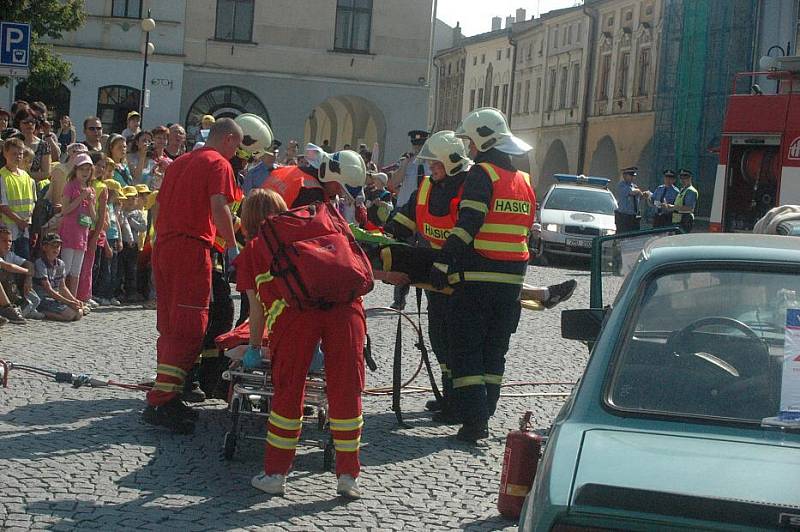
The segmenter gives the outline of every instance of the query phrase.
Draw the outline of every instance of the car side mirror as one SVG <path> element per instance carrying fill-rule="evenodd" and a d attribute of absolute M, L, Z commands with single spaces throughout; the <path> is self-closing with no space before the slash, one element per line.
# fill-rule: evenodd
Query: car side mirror
<path fill-rule="evenodd" d="M 599 335 L 605 316 L 605 309 L 575 309 L 573 310 L 563 310 L 561 316 L 561 326 L 562 338 L 567 339 L 591 342 L 595 341 Z"/>

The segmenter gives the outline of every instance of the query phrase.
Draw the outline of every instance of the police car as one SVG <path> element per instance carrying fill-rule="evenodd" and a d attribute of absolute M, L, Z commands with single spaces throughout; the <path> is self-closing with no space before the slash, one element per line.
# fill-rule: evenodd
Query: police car
<path fill-rule="evenodd" d="M 590 257 L 593 237 L 611 235 L 615 233 L 614 211 L 617 207 L 616 199 L 608 189 L 610 179 L 575 175 L 555 174 L 557 182 L 550 188 L 538 207 L 535 222 L 531 232 L 530 247 L 533 256 L 545 261 L 555 255 Z"/>

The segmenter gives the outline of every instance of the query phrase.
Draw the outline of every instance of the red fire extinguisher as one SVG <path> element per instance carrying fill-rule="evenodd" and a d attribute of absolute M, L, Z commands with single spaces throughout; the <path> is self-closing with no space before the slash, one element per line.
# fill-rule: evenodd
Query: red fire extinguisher
<path fill-rule="evenodd" d="M 532 412 L 528 410 L 520 420 L 520 429 L 509 433 L 507 438 L 497 506 L 499 511 L 503 516 L 515 519 L 519 517 L 525 497 L 530 490 L 535 476 L 542 447 L 542 437 L 530 431 Z"/>

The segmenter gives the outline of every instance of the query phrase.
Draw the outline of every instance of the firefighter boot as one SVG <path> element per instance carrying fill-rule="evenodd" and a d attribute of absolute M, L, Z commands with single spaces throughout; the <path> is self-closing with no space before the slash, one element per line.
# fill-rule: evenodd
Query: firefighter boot
<path fill-rule="evenodd" d="M 202 389 L 198 380 L 198 372 L 199 366 L 195 365 L 190 372 L 184 383 L 184 388 L 181 394 L 182 400 L 191 403 L 198 403 L 206 401 L 206 394 Z"/>
<path fill-rule="evenodd" d="M 466 423 L 461 427 L 456 435 L 456 439 L 466 442 L 475 444 L 480 440 L 489 438 L 488 423 L 484 421 L 485 422 Z"/>

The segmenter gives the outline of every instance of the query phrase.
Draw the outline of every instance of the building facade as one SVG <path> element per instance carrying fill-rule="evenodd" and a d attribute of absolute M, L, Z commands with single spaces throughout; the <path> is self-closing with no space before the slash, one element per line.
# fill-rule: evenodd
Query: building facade
<path fill-rule="evenodd" d="M 157 28 L 149 34 L 156 51 L 150 58 L 144 86 L 150 92 L 144 119 L 145 128 L 164 123 L 184 123 L 191 140 L 197 133 L 202 115 L 234 116 L 242 112 L 254 112 L 269 121 L 278 139 L 317 142 L 327 140 L 335 147 L 379 144 L 383 160 L 391 161 L 407 149 L 407 130 L 424 128 L 428 125 L 432 0 L 406 0 L 402 3 L 389 0 L 275 0 L 267 3 L 254 0 L 86 0 L 87 22 L 81 29 L 54 43 L 57 52 L 73 64 L 74 84 L 63 87 L 55 115 L 68 112 L 78 124 L 84 117 L 97 114 L 110 131 L 122 130 L 127 112 L 137 109 L 142 85 L 144 33 L 139 22 L 150 9 Z M 31 97 L 22 83 L 17 88 L 17 95 Z"/>
<path fill-rule="evenodd" d="M 465 56 L 464 87 L 461 110 L 462 116 L 474 109 L 482 107 L 494 107 L 508 114 L 511 100 L 512 51 L 511 36 L 511 25 L 506 28 L 494 30 L 490 32 L 467 38 L 462 41 Z"/>
<path fill-rule="evenodd" d="M 380 146 L 385 160 L 392 160 L 407 149 L 407 130 L 424 128 L 427 124 L 429 61 L 431 38 L 432 0 L 410 0 L 400 3 L 387 0 L 314 0 L 259 2 L 252 0 L 193 0 L 187 4 L 187 19 L 192 21 L 186 30 L 184 79 L 180 110 L 190 136 L 196 131 L 203 113 L 221 116 L 252 112 L 264 116 L 281 140 L 298 139 L 319 143 L 328 140 L 332 146 L 367 144 Z"/>
<path fill-rule="evenodd" d="M 52 43 L 56 52 L 72 65 L 73 81 L 63 85 L 56 91 L 42 95 L 31 92 L 24 81 L 14 85 L 14 99 L 41 100 L 51 105 L 55 119 L 69 113 L 78 130 L 78 137 L 82 138 L 81 124 L 84 118 L 95 115 L 100 118 L 107 132 L 120 131 L 126 127 L 126 118 L 129 111 L 139 109 L 140 95 L 143 85 L 149 96 L 145 113 L 145 126 L 180 121 L 181 91 L 183 80 L 183 55 L 186 0 L 173 0 L 166 2 L 139 0 L 85 0 L 86 22 L 80 30 L 65 34 L 61 40 Z M 147 16 L 148 8 L 157 23 L 150 37 L 155 53 L 149 57 L 147 76 L 143 80 L 145 35 L 141 26 L 141 19 Z"/>
<path fill-rule="evenodd" d="M 462 47 L 453 47 L 438 53 L 435 58 L 434 65 L 437 75 L 435 94 L 434 120 L 431 130 L 455 130 L 463 117 L 463 103 L 466 60 L 466 50 Z"/>
<path fill-rule="evenodd" d="M 511 117 L 513 130 L 534 147 L 528 162 L 540 196 L 553 183 L 552 175 L 561 172 L 575 172 L 578 165 L 581 129 L 584 118 L 584 99 L 588 62 L 588 18 L 582 7 L 552 11 L 533 21 L 514 24 L 514 38 L 517 48 L 517 54 L 513 110 Z"/>
<path fill-rule="evenodd" d="M 659 51 L 663 17 L 663 0 L 640 0 L 634 3 L 627 0 L 602 0 L 587 3 L 594 19 L 593 72 L 586 131 L 584 172 L 595 176 L 618 177 L 620 168 L 630 166 L 650 169 L 652 157 L 652 143 L 655 119 L 654 108 Z"/>

